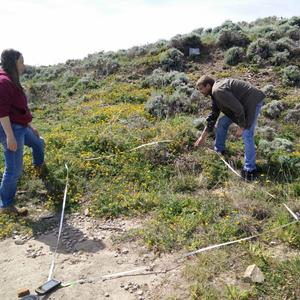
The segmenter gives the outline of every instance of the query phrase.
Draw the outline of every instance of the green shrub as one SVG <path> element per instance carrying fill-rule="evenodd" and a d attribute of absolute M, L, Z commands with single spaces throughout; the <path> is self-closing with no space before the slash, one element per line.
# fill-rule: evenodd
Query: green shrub
<path fill-rule="evenodd" d="M 243 60 L 244 56 L 244 49 L 240 47 L 233 47 L 229 49 L 225 52 L 224 58 L 224 62 L 229 65 L 236 65 Z"/>
<path fill-rule="evenodd" d="M 97 75 L 100 76 L 104 75 L 106 76 L 114 73 L 118 70 L 119 66 L 119 64 L 117 60 L 115 59 L 103 57 L 104 58 L 99 58 L 96 63 L 96 67 Z"/>
<path fill-rule="evenodd" d="M 287 153 L 286 150 L 274 150 L 268 153 L 267 164 L 267 168 L 266 173 L 268 173 L 270 177 L 272 177 L 278 181 L 289 182 L 299 179 L 300 173 L 300 157 L 296 156 L 292 153 Z M 284 144 L 286 145 L 281 145 L 281 147 L 290 147 L 290 145 Z"/>
<path fill-rule="evenodd" d="M 284 119 L 284 121 L 288 123 L 299 124 L 300 122 L 300 104 L 297 105 L 293 108 L 295 109 L 292 109 L 288 110 L 286 115 Z"/>
<path fill-rule="evenodd" d="M 263 152 L 263 154 L 267 157 L 271 157 L 273 153 L 278 152 L 282 152 L 286 153 L 287 152 L 291 152 L 293 149 L 293 143 L 290 141 L 286 139 L 280 138 L 275 138 L 272 142 L 268 142 L 264 140 L 260 140 L 259 143 L 259 150 Z"/>
<path fill-rule="evenodd" d="M 300 18 L 299 16 L 295 16 L 291 18 L 288 22 L 289 24 L 293 26 L 295 25 L 299 27 L 300 27 Z"/>
<path fill-rule="evenodd" d="M 271 84 L 269 84 L 265 85 L 262 89 L 262 90 L 265 94 L 267 98 L 273 99 L 275 100 L 279 99 L 279 95 L 275 88 L 275 86 Z"/>
<path fill-rule="evenodd" d="M 51 82 L 41 82 L 39 83 L 35 83 L 27 86 L 28 98 L 29 96 L 30 102 L 37 103 L 45 102 L 46 103 L 52 102 L 52 103 L 57 101 L 59 94 L 55 85 Z"/>
<path fill-rule="evenodd" d="M 148 100 L 145 105 L 145 110 L 152 115 L 159 118 L 167 116 L 168 111 L 167 102 L 166 98 L 167 96 L 163 94 L 159 94 L 161 95 L 152 95 Z"/>
<path fill-rule="evenodd" d="M 216 34 L 212 33 L 212 29 L 210 28 L 209 28 L 205 30 L 201 36 L 201 42 L 207 46 L 215 46 L 217 43 L 218 38 Z"/>
<path fill-rule="evenodd" d="M 274 42 L 275 50 L 282 52 L 286 50 L 290 52 L 295 46 L 295 45 L 294 41 L 287 37 L 284 37 Z"/>
<path fill-rule="evenodd" d="M 94 80 L 91 78 L 87 76 L 81 78 L 69 89 L 68 94 L 68 95 L 72 95 L 76 93 L 77 92 L 82 92 L 86 90 L 94 89 L 98 87 L 98 83 Z"/>
<path fill-rule="evenodd" d="M 288 30 L 286 34 L 292 39 L 296 41 L 300 39 L 300 27 L 299 27 L 295 25 L 296 26 L 293 26 Z"/>
<path fill-rule="evenodd" d="M 271 63 L 276 66 L 281 66 L 279 65 L 285 64 L 289 61 L 290 53 L 288 50 L 284 50 L 283 52 L 276 52 L 274 53 L 272 58 L 271 59 Z"/>
<path fill-rule="evenodd" d="M 225 165 L 219 158 L 215 158 L 204 162 L 204 174 L 207 180 L 207 188 L 210 189 L 215 187 L 219 185 L 223 185 L 226 181 L 228 178 L 228 169 Z"/>
<path fill-rule="evenodd" d="M 291 65 L 283 69 L 282 73 L 282 77 L 283 83 L 284 83 L 291 86 L 296 86 L 300 84 L 300 69 L 298 66 L 294 65 Z"/>
<path fill-rule="evenodd" d="M 283 103 L 280 101 L 276 100 L 272 100 L 271 102 L 264 105 L 262 110 L 264 115 L 270 118 L 271 119 L 275 119 L 279 117 L 281 113 L 284 109 Z"/>
<path fill-rule="evenodd" d="M 170 71 L 174 70 L 181 71 L 183 70 L 184 62 L 183 63 L 184 54 L 180 51 L 175 48 L 171 48 L 161 54 L 160 59 L 160 63 L 164 71 Z"/>
<path fill-rule="evenodd" d="M 276 132 L 274 128 L 267 126 L 263 126 L 265 127 L 258 127 L 257 130 L 258 135 L 264 139 L 266 139 L 268 141 L 272 141 L 276 135 Z"/>
<path fill-rule="evenodd" d="M 266 33 L 265 34 L 263 37 L 269 40 L 274 41 L 275 41 L 281 38 L 282 37 L 282 33 L 277 30 L 274 30 L 270 31 Z"/>
<path fill-rule="evenodd" d="M 247 50 L 247 56 L 250 60 L 250 61 L 258 63 L 259 61 L 267 59 L 272 56 L 272 54 L 273 50 L 271 44 L 270 46 L 270 42 L 265 39 L 260 38 L 255 41 L 252 42 L 249 46 Z"/>
<path fill-rule="evenodd" d="M 178 35 L 172 38 L 170 42 L 171 47 L 175 48 L 182 52 L 185 56 L 188 56 L 189 54 L 189 48 L 202 48 L 201 36 L 197 33 L 189 33 L 191 34 L 182 35 Z"/>
<path fill-rule="evenodd" d="M 182 176 L 175 178 L 172 179 L 173 184 L 174 192 L 179 193 L 184 193 L 193 192 L 197 190 L 198 186 L 197 180 L 196 180 L 195 176 L 191 175 L 186 175 L 188 176 Z"/>
<path fill-rule="evenodd" d="M 179 81 L 183 83 L 187 83 L 190 81 L 189 80 L 185 73 L 180 72 L 176 71 L 166 72 L 161 69 L 155 69 L 152 73 L 152 74 L 146 77 L 142 84 L 143 84 L 144 87 L 153 87 L 160 88 L 168 85 L 175 81 Z"/>
<path fill-rule="evenodd" d="M 215 27 L 212 31 L 212 33 L 219 33 L 224 30 L 236 31 L 236 32 L 241 30 L 242 29 L 238 24 L 234 23 L 230 20 L 226 20 L 224 23 L 219 26 Z"/>
<path fill-rule="evenodd" d="M 231 47 L 236 46 L 244 47 L 248 45 L 250 41 L 249 40 L 248 38 L 243 32 L 231 30 L 229 29 L 222 29 L 219 33 L 218 40 L 217 42 L 218 46 L 224 49 L 227 49 Z"/>
<path fill-rule="evenodd" d="M 155 94 L 150 97 L 145 105 L 145 110 L 152 115 L 156 117 L 160 117 L 173 116 L 180 113 L 195 113 L 199 111 L 201 105 L 197 98 L 190 97 L 187 95 L 179 91 L 175 91 L 172 95 L 168 95 L 162 94 L 157 95 Z"/>
<path fill-rule="evenodd" d="M 251 37 L 251 40 L 254 41 L 261 38 L 267 38 L 271 37 L 276 34 L 273 33 L 278 31 L 274 28 L 274 25 L 266 24 L 254 24 L 257 26 L 253 26 L 249 29 L 249 33 Z M 278 32 L 275 37 L 275 39 L 278 35 Z M 268 36 L 269 35 L 271 36 Z"/>

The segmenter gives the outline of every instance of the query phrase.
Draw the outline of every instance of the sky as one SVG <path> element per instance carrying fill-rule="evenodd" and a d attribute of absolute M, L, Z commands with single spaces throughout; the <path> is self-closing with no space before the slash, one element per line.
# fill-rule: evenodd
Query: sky
<path fill-rule="evenodd" d="M 156 42 L 161 39 L 168 40 L 175 35 L 188 33 L 197 28 L 212 28 L 221 24 L 226 20 L 251 22 L 259 18 L 274 16 L 287 18 L 296 15 L 300 15 L 300 0 L 174 0 L 25 0 L 0 0 L 0 22 L 2 23 L 0 37 L 0 51 L 9 48 L 13 48 L 23 53 L 25 64 L 32 65 L 46 65 L 62 63 L 69 59 L 81 59 L 90 54 L 101 51 L 114 51 Z"/>

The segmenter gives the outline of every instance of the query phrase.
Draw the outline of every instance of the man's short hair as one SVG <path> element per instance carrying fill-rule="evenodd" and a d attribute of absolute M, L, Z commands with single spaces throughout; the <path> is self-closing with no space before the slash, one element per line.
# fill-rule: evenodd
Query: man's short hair
<path fill-rule="evenodd" d="M 199 80 L 196 83 L 196 85 L 197 89 L 200 85 L 205 86 L 208 84 L 212 87 L 214 85 L 215 81 L 211 76 L 207 75 L 202 75 L 204 76 L 201 76 Z"/>

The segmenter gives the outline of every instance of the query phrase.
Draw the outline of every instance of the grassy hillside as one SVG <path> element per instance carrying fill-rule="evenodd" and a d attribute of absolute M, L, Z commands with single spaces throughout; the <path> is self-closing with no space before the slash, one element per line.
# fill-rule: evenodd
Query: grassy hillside
<path fill-rule="evenodd" d="M 280 19 L 272 17 L 249 23 L 233 23 L 229 21 L 213 29 L 198 29 L 189 34 L 176 36 L 171 40 L 115 52 L 91 54 L 82 60 L 69 60 L 65 64 L 43 67 L 29 67 L 22 81 L 28 93 L 35 124 L 46 141 L 46 156 L 49 172 L 41 177 L 32 169 L 30 153 L 26 151 L 24 173 L 20 183 L 17 204 L 31 205 L 32 214 L 40 207 L 56 210 L 60 208 L 66 176 L 64 163 L 70 167 L 70 181 L 68 197 L 68 208 L 70 213 L 88 208 L 92 216 L 109 218 L 138 216 L 146 220 L 143 228 L 134 231 L 123 239 L 137 239 L 156 252 L 188 251 L 209 245 L 260 233 L 291 221 L 291 217 L 282 205 L 286 203 L 295 213 L 300 211 L 300 18 Z M 300 258 L 286 255 L 300 249 L 300 232 L 297 224 L 262 237 L 251 243 L 245 243 L 200 255 L 187 266 L 185 274 L 190 282 L 190 298 L 197 299 L 300 299 Z M 194 149 L 193 144 L 204 125 L 205 117 L 209 111 L 210 100 L 202 97 L 194 88 L 195 81 L 203 74 L 211 74 L 216 78 L 233 77 L 246 80 L 263 89 L 267 96 L 257 129 L 256 141 L 260 178 L 254 185 L 243 182 L 227 168 L 217 155 L 212 152 L 213 139 L 209 140 L 205 148 Z M 230 275 L 241 272 L 251 263 L 256 263 L 266 275 L 265 283 L 243 286 L 239 277 L 233 285 L 225 280 Z M 8 237 L 15 231 L 35 232 L 34 219 L 18 220 L 0 216 L 1 237 Z M 231 135 L 228 142 L 229 161 L 237 169 L 241 169 L 243 161 L 243 144 Z M 188 48 L 200 48 L 200 56 L 188 56 Z M 283 251 L 275 256 L 272 250 L 274 244 L 282 246 Z M 170 140 L 170 141 L 134 149 L 147 143 Z M 0 166 L 3 171 L 3 158 Z"/>

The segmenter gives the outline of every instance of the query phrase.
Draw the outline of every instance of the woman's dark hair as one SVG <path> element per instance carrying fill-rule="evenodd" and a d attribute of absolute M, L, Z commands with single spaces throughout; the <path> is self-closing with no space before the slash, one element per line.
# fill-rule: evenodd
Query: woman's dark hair
<path fill-rule="evenodd" d="M 13 49 L 7 49 L 3 51 L 1 55 L 1 65 L 2 69 L 6 72 L 14 83 L 22 90 L 24 90 L 23 89 L 20 83 L 19 75 L 17 69 L 16 63 L 22 54 L 20 52 Z"/>

